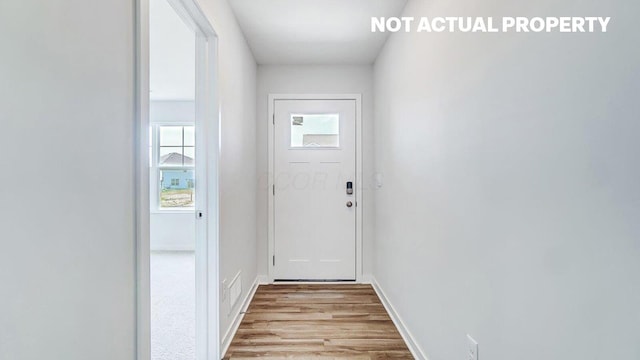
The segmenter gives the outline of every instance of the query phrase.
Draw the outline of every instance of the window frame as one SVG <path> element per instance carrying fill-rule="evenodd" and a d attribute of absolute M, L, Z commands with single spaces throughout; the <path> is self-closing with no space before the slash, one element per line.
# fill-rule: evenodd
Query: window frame
<path fill-rule="evenodd" d="M 151 162 L 150 167 L 151 177 L 156 179 L 154 184 L 151 189 L 150 196 L 152 211 L 154 213 L 182 213 L 195 211 L 195 200 L 193 206 L 189 207 L 161 207 L 162 180 L 161 171 L 180 170 L 190 170 L 194 171 L 194 183 L 193 190 L 195 193 L 195 156 L 194 156 L 192 165 L 184 165 L 184 148 L 193 148 L 195 153 L 195 140 L 193 145 L 184 146 L 184 127 L 194 127 L 195 132 L 195 122 L 183 122 L 155 122 L 150 124 L 151 130 L 151 144 L 150 148 L 151 154 Z M 182 127 L 182 144 L 181 146 L 183 159 L 182 160 L 183 165 L 160 165 L 160 128 L 169 126 Z M 179 147 L 177 146 L 164 146 L 167 147 Z"/>
<path fill-rule="evenodd" d="M 159 168 L 172 167 L 185 167 L 195 167 L 195 137 L 194 140 L 194 145 L 185 145 L 185 128 L 190 127 L 194 128 L 194 137 L 195 135 L 195 124 L 187 123 L 173 123 L 169 124 L 156 124 L 157 140 L 155 146 L 157 153 L 157 158 L 154 160 Z M 182 128 L 181 139 L 181 146 L 173 145 L 161 145 L 160 140 L 160 127 L 178 127 Z M 172 165 L 160 165 L 160 150 L 163 148 L 177 148 L 177 147 L 181 148 L 182 161 L 182 165 L 170 164 Z M 194 155 L 192 159 L 194 163 L 191 165 L 184 165 L 185 149 L 193 149 Z"/>

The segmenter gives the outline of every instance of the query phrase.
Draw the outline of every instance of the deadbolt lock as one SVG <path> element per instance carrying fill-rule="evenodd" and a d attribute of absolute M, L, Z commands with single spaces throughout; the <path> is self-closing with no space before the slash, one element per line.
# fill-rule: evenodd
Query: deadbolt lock
<path fill-rule="evenodd" d="M 349 181 L 346 184 L 346 194 L 351 195 L 353 194 L 353 182 Z"/>

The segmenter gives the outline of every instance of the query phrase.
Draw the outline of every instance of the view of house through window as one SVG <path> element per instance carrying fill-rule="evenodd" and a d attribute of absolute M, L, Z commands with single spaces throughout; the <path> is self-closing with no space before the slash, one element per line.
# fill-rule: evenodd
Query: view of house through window
<path fill-rule="evenodd" d="M 194 126 L 159 125 L 157 133 L 158 137 L 157 144 L 159 176 L 159 208 L 192 208 L 194 205 L 194 195 L 195 175 L 194 171 L 195 145 L 195 141 Z"/>

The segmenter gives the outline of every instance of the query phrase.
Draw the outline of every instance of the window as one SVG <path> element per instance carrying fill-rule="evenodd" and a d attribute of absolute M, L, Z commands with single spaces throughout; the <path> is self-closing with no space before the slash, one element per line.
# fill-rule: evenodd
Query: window
<path fill-rule="evenodd" d="M 291 114 L 291 148 L 335 148 L 339 147 L 339 114 Z"/>
<path fill-rule="evenodd" d="M 159 126 L 159 137 L 158 141 L 159 151 L 159 160 L 160 166 L 193 166 L 195 155 L 195 135 L 193 126 Z"/>
<path fill-rule="evenodd" d="M 158 208 L 163 209 L 190 209 L 194 208 L 195 162 L 195 132 L 194 126 L 158 125 L 156 132 L 156 141 L 154 147 L 156 151 L 156 166 L 158 178 Z"/>

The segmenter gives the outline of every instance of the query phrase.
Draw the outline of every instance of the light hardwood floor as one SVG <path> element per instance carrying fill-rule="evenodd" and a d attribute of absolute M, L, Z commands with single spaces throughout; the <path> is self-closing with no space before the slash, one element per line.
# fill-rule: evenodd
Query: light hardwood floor
<path fill-rule="evenodd" d="M 407 347 L 372 287 L 358 284 L 332 285 L 325 284 L 283 285 L 260 285 L 224 358 L 234 360 L 251 358 L 274 359 L 413 359 Z"/>

